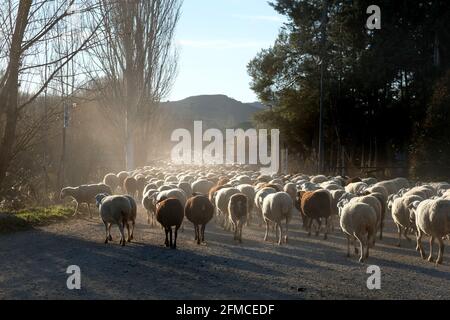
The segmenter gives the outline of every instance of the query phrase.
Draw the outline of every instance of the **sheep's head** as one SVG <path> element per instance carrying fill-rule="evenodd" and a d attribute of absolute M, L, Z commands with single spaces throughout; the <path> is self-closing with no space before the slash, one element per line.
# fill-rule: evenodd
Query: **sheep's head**
<path fill-rule="evenodd" d="M 104 198 L 105 198 L 109 195 L 107 194 L 104 193 L 96 195 L 95 200 L 96 198 L 96 204 L 97 208 L 99 208 Z"/>

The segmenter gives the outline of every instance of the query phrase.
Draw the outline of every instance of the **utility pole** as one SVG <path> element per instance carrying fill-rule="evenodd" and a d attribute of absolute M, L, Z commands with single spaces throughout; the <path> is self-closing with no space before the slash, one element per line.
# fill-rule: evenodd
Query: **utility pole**
<path fill-rule="evenodd" d="M 322 173 L 324 168 L 324 147 L 323 126 L 324 104 L 324 84 L 325 60 L 325 46 L 327 39 L 326 32 L 326 28 L 328 17 L 328 0 L 325 0 L 321 22 L 321 37 L 322 35 L 321 43 L 321 54 L 320 77 L 320 103 L 319 126 L 319 146 L 318 159 L 319 157 L 318 166 L 318 174 Z"/>

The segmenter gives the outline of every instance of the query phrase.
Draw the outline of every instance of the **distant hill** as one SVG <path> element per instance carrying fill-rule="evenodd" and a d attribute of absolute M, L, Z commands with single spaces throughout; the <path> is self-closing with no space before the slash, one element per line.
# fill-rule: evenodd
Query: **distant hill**
<path fill-rule="evenodd" d="M 224 95 L 202 95 L 190 97 L 179 101 L 161 103 L 161 110 L 166 116 L 170 123 L 169 127 L 176 128 L 185 127 L 195 121 L 203 121 L 204 128 L 216 128 L 220 129 L 233 128 L 246 128 L 251 126 L 252 116 L 257 112 L 261 111 L 264 106 L 259 103 L 244 103 L 228 97 Z"/>

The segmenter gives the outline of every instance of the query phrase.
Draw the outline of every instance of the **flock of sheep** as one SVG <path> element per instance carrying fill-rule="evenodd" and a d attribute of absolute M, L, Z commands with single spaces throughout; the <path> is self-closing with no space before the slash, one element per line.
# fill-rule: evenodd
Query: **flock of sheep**
<path fill-rule="evenodd" d="M 369 257 L 369 249 L 375 245 L 377 232 L 382 241 L 385 216 L 390 213 L 397 227 L 400 247 L 402 235 L 409 240 L 408 234 L 415 234 L 417 238 L 417 248 L 422 258 L 426 259 L 421 240 L 424 235 L 430 236 L 430 254 L 427 261 L 433 262 L 433 244 L 437 239 L 440 250 L 435 264 L 443 263 L 444 243 L 450 236 L 450 184 L 446 182 L 434 183 L 421 183 L 414 186 L 404 177 L 379 182 L 374 178 L 327 177 L 322 175 L 312 176 L 301 174 L 288 174 L 262 175 L 245 167 L 145 167 L 133 171 L 107 174 L 101 184 L 85 185 L 74 188 L 63 188 L 60 198 L 71 197 L 77 202 L 76 215 L 79 204 L 87 203 L 92 218 L 89 204 L 96 203 L 106 230 L 105 244 L 112 240 L 110 231 L 112 225 L 118 225 L 121 234 L 120 245 L 132 241 L 137 213 L 137 199 L 146 210 L 149 225 L 155 226 L 155 219 L 165 230 L 165 245 L 175 249 L 178 232 L 185 218 L 195 225 L 195 241 L 199 244 L 205 242 L 205 227 L 213 219 L 226 230 L 234 232 L 234 240 L 242 242 L 243 227 L 249 223 L 265 224 L 265 242 L 273 230 L 279 245 L 288 242 L 289 223 L 294 215 L 299 215 L 309 235 L 314 231 L 317 237 L 322 231 L 326 240 L 329 232 L 335 229 L 335 220 L 338 220 L 341 229 L 347 238 L 347 255 L 350 256 L 350 248 L 353 241 L 355 253 L 360 255 L 360 263 Z M 125 240 L 125 227 L 129 233 Z M 114 195 L 118 193 L 127 195 Z"/>

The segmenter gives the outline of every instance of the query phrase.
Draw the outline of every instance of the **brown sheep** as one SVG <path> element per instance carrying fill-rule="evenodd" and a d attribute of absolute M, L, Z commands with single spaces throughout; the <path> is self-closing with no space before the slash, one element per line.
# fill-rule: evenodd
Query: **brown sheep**
<path fill-rule="evenodd" d="M 301 191 L 298 193 L 299 197 L 300 208 L 300 212 L 305 226 L 308 231 L 308 237 L 311 233 L 312 222 L 315 220 L 318 224 L 318 228 L 316 232 L 316 236 L 320 235 L 319 234 L 322 222 L 321 218 L 324 218 L 326 227 L 325 230 L 324 239 L 327 240 L 328 228 L 328 224 L 332 211 L 331 204 L 332 206 L 332 201 L 331 196 L 329 192 L 325 190 L 320 190 L 316 191 L 308 192 Z"/>
<path fill-rule="evenodd" d="M 140 176 L 136 178 L 136 184 L 138 195 L 138 199 L 141 199 L 143 195 L 144 190 L 147 184 L 147 181 L 145 177 L 144 176 Z"/>
<path fill-rule="evenodd" d="M 174 198 L 166 199 L 162 198 L 156 205 L 156 219 L 162 226 L 165 230 L 166 237 L 165 242 L 166 247 L 169 247 L 176 250 L 176 245 L 177 235 L 178 231 L 182 224 L 184 217 L 184 209 L 181 203 L 178 199 L 172 199 Z M 175 233 L 174 240 L 172 243 L 172 227 L 175 227 Z M 170 242 L 168 237 L 170 232 Z"/>
<path fill-rule="evenodd" d="M 123 189 L 125 193 L 125 194 L 135 197 L 136 193 L 138 190 L 138 184 L 135 178 L 131 177 L 128 177 L 124 180 L 123 185 Z"/>
<path fill-rule="evenodd" d="M 234 230 L 234 240 L 242 243 L 242 229 L 247 220 L 248 212 L 248 200 L 246 195 L 242 193 L 239 193 L 232 195 L 229 201 L 228 208 L 229 214 L 229 218 L 232 223 Z"/>
<path fill-rule="evenodd" d="M 202 195 L 198 195 L 191 198 L 187 200 L 185 208 L 185 215 L 188 220 L 194 224 L 195 232 L 195 239 L 198 245 L 205 242 L 205 228 L 207 223 L 213 218 L 214 212 L 214 207 L 207 197 Z"/>

